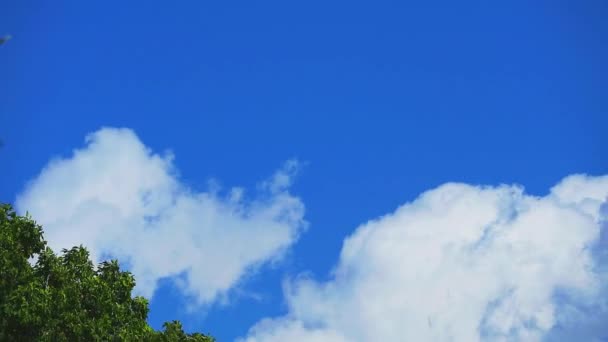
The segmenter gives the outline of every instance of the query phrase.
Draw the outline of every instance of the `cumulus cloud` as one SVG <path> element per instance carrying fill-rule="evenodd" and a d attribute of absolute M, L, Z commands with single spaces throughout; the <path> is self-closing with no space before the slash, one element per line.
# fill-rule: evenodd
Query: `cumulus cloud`
<path fill-rule="evenodd" d="M 415 200 L 402 206 L 392 213 L 361 225 L 344 242 L 339 261 L 328 281 L 322 283 L 303 275 L 284 284 L 289 313 L 282 317 L 261 320 L 241 341 L 252 342 L 296 341 L 340 342 L 409 341 L 456 341 L 511 340 L 515 341 L 564 340 L 570 336 L 585 336 L 584 341 L 599 337 L 608 330 L 597 320 L 607 317 L 606 236 L 608 177 L 574 175 L 564 179 L 544 197 L 527 196 L 520 186 L 484 187 L 450 183 L 424 193 Z M 585 322 L 589 322 L 590 330 L 578 329 Z"/>
<path fill-rule="evenodd" d="M 264 263 L 275 260 L 296 240 L 305 227 L 304 206 L 300 199 L 290 194 L 288 190 L 298 167 L 297 161 L 289 161 L 268 180 L 263 182 L 253 198 L 246 197 L 242 188 L 233 188 L 225 194 L 215 190 L 197 192 L 182 184 L 176 175 L 170 154 L 156 155 L 140 141 L 133 131 L 126 129 L 105 128 L 86 136 L 86 146 L 74 151 L 72 156 L 51 161 L 17 198 L 16 205 L 20 212 L 29 211 L 37 221 L 44 226 L 46 238 L 54 249 L 67 248 L 81 244 L 87 246 L 96 262 L 111 255 L 127 263 L 137 279 L 137 292 L 151 297 L 160 278 L 173 277 L 184 291 L 195 298 L 199 304 L 210 303 L 225 296 L 247 273 Z"/>

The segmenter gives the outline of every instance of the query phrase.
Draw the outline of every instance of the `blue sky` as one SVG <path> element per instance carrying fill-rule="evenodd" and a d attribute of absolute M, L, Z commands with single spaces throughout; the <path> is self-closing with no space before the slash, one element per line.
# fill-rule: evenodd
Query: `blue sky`
<path fill-rule="evenodd" d="M 223 342 L 248 335 L 249 329 L 265 317 L 293 317 L 308 330 L 317 319 L 339 333 L 342 326 L 325 313 L 302 314 L 297 303 L 308 298 L 304 293 L 329 284 L 343 284 L 331 272 L 347 262 L 345 237 L 359 236 L 356 229 L 371 219 L 380 222 L 405 203 L 419 204 L 418 195 L 447 182 L 461 182 L 484 193 L 478 185 L 518 184 L 525 188 L 525 197 L 569 202 L 550 190 L 555 184 L 579 184 L 571 193 L 583 195 L 588 188 L 601 204 L 608 165 L 608 95 L 608 5 L 602 1 L 513 2 L 497 4 L 478 2 L 440 3 L 309 1 L 220 2 L 182 1 L 170 4 L 155 2 L 41 2 L 22 0 L 5 2 L 0 13 L 0 34 L 11 34 L 14 38 L 0 48 L 0 92 L 0 137 L 5 144 L 0 150 L 0 200 L 14 202 L 21 196 L 35 208 L 39 196 L 70 193 L 36 187 L 79 188 L 65 183 L 84 175 L 74 175 L 73 150 L 80 149 L 96 161 L 115 165 L 111 154 L 104 160 L 85 139 L 86 134 L 101 132 L 91 140 L 108 149 L 135 151 L 124 158 L 141 157 L 144 176 L 151 160 L 170 150 L 174 156 L 170 167 L 158 166 L 160 189 L 176 181 L 180 193 L 212 193 L 211 178 L 222 186 L 212 203 L 238 211 L 228 200 L 231 187 L 245 188 L 245 215 L 225 219 L 246 230 L 249 225 L 277 224 L 277 230 L 289 235 L 235 267 L 236 281 L 227 281 L 220 296 L 210 295 L 198 306 L 173 277 L 160 277 L 152 294 L 150 320 L 154 328 L 169 319 L 182 319 L 187 329 L 211 332 Z M 295 214 L 293 223 L 275 217 L 252 224 L 247 218 L 272 207 L 274 202 Z M 44 167 L 54 158 L 66 163 L 65 170 L 41 182 Z M 198 263 L 225 263 L 220 252 L 211 260 L 190 260 L 181 272 Z M 608 336 L 590 317 L 582 316 L 596 336 Z M 600 177 L 577 181 L 562 180 L 573 173 Z M 128 168 L 95 173 L 100 177 L 129 173 Z M 314 280 L 311 286 L 290 280 L 304 274 Z M 99 242 L 100 255 L 112 249 L 111 242 Z M 559 324 L 539 325 L 539 331 L 554 331 Z M 208 281 L 202 271 L 189 286 Z M 272 186 L 284 176 L 289 180 L 275 191 Z M 122 127 L 129 131 L 98 131 L 103 127 Z M 558 282 L 544 292 L 569 285 Z M 594 259 L 598 269 L 607 260 Z M 597 275 L 602 289 L 607 279 Z M 205 221 L 199 212 L 192 221 Z M 290 171 L 289 160 L 299 161 Z M 137 149 L 146 145 L 150 155 Z M 295 295 L 284 288 L 294 286 Z M 597 236 L 583 241 L 601 241 Z"/>

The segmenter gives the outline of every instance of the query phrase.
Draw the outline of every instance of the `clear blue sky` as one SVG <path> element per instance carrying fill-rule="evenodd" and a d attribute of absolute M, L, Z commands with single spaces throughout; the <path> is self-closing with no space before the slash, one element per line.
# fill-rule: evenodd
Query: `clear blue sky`
<path fill-rule="evenodd" d="M 0 5 L 0 34 L 11 34 L 14 38 L 0 48 L 0 137 L 5 144 L 0 150 L 0 200 L 12 202 L 53 156 L 69 156 L 73 149 L 82 147 L 84 136 L 104 126 L 131 128 L 152 151 L 173 150 L 180 180 L 194 189 L 204 190 L 210 177 L 224 184 L 252 188 L 290 158 L 297 158 L 303 165 L 290 191 L 304 202 L 309 227 L 278 265 L 266 266 L 244 280 L 240 290 L 251 295 L 235 296 L 227 306 L 215 304 L 201 312 L 184 310 L 185 301 L 173 283 L 165 280 L 151 301 L 150 322 L 158 328 L 163 320 L 182 319 L 187 329 L 209 331 L 225 342 L 242 335 L 261 318 L 286 314 L 281 282 L 286 277 L 306 271 L 323 281 L 337 262 L 344 238 L 360 224 L 390 212 L 422 192 L 449 181 L 477 184 L 523 184 L 528 193 L 541 196 L 568 174 L 608 174 L 608 3 L 602 1 L 425 2 L 279 1 L 210 2 L 90 1 L 45 2 L 25 0 L 8 0 Z"/>

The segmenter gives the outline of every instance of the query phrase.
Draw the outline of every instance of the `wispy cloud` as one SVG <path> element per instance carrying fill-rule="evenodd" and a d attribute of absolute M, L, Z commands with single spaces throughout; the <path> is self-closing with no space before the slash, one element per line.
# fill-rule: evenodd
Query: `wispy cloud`
<path fill-rule="evenodd" d="M 285 282 L 288 313 L 283 317 L 265 319 L 252 328 L 243 342 L 301 341 L 336 342 L 349 341 L 365 342 L 382 341 L 465 341 L 498 340 L 536 341 L 546 338 L 561 340 L 573 334 L 573 329 L 589 322 L 590 331 L 579 328 L 575 335 L 589 341 L 608 331 L 597 324 L 598 318 L 608 317 L 607 264 L 600 252 L 606 254 L 605 235 L 607 212 L 600 209 L 608 195 L 608 176 L 600 177 L 574 175 L 564 179 L 544 197 L 527 196 L 520 186 L 481 187 L 464 184 L 447 184 L 424 193 L 415 200 L 402 206 L 392 213 L 361 225 L 344 243 L 339 261 L 330 281 L 320 282 L 304 276 Z"/>
<path fill-rule="evenodd" d="M 116 257 L 127 263 L 137 279 L 137 292 L 151 297 L 160 278 L 174 277 L 184 292 L 194 297 L 199 304 L 206 304 L 222 298 L 249 272 L 263 263 L 277 259 L 298 237 L 305 227 L 304 206 L 300 199 L 289 193 L 289 187 L 298 168 L 297 161 L 289 161 L 268 180 L 262 182 L 260 187 L 252 197 L 246 196 L 242 188 L 233 188 L 224 195 L 217 191 L 198 192 L 188 188 L 177 178 L 171 154 L 161 155 L 155 154 L 140 141 L 133 131 L 126 129 L 105 128 L 86 136 L 86 146 L 74 151 L 70 157 L 52 160 L 17 198 L 16 204 L 19 211 L 29 211 L 38 222 L 44 225 L 46 238 L 54 249 L 65 248 L 82 244 L 90 249 L 95 260 L 108 256 Z"/>

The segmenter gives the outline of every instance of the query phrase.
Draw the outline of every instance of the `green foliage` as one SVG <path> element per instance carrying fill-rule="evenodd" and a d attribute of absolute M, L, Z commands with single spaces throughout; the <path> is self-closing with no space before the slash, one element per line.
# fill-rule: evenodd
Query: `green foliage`
<path fill-rule="evenodd" d="M 186 334 L 178 321 L 164 323 L 164 331 L 155 331 L 147 324 L 148 302 L 144 297 L 132 297 L 131 292 L 135 285 L 135 279 L 129 272 L 121 271 L 117 260 L 102 262 L 96 268 L 90 260 L 88 251 L 82 246 L 74 247 L 57 255 L 45 244 L 42 227 L 27 215 L 23 217 L 16 214 L 10 205 L 0 205 L 0 341 L 150 341 L 169 342 L 178 341 L 211 342 L 215 341 L 212 337 L 198 333 Z"/>

